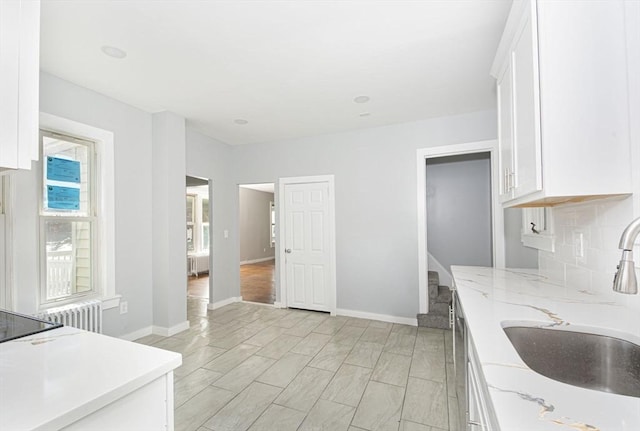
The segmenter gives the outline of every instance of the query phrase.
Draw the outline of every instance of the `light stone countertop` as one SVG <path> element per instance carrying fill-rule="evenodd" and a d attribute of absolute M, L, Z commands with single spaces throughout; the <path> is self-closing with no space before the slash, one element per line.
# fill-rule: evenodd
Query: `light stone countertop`
<path fill-rule="evenodd" d="M 501 431 L 564 431 L 640 431 L 640 398 L 619 395 L 581 388 L 552 380 L 533 371 L 524 364 L 502 329 L 502 322 L 532 321 L 571 330 L 572 325 L 584 328 L 593 328 L 594 332 L 615 333 L 630 341 L 640 344 L 640 314 L 608 297 L 553 283 L 537 270 L 522 270 L 452 266 L 454 282 L 477 354 Z"/>
<path fill-rule="evenodd" d="M 0 430 L 59 429 L 80 419 L 171 371 L 181 364 L 180 354 L 69 327 L 63 327 L 0 344 Z"/>

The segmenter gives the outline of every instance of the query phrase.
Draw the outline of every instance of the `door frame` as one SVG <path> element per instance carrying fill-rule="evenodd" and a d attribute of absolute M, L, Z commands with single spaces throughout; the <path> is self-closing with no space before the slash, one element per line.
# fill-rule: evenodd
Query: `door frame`
<path fill-rule="evenodd" d="M 276 254 L 278 257 L 276 260 L 276 280 L 278 284 L 279 300 L 276 298 L 275 306 L 282 308 L 287 308 L 287 291 L 285 267 L 286 256 L 284 251 L 285 237 L 285 226 L 286 220 L 284 206 L 285 186 L 294 184 L 327 183 L 329 189 L 328 196 L 329 219 L 328 217 L 329 243 L 327 249 L 330 255 L 328 260 L 330 267 L 328 272 L 329 276 L 328 281 L 329 309 L 332 316 L 336 316 L 337 302 L 336 269 L 335 220 L 335 184 L 334 175 L 318 175 L 314 176 L 286 177 L 278 178 L 275 198 L 276 218 L 278 221 L 276 227 Z"/>
<path fill-rule="evenodd" d="M 499 194 L 499 154 L 498 141 L 494 139 L 469 143 L 423 148 L 417 149 L 417 219 L 418 241 L 418 271 L 419 313 L 428 313 L 428 307 L 428 253 L 427 240 L 428 234 L 427 230 L 426 167 L 426 160 L 430 158 L 489 152 L 490 156 L 491 201 L 492 247 L 493 267 L 500 268 L 505 268 L 504 216 Z"/>

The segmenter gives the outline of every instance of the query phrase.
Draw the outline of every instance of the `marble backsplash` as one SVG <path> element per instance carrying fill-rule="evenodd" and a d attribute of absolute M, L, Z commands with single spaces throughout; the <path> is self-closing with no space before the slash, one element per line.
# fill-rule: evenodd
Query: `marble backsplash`
<path fill-rule="evenodd" d="M 615 301 L 620 302 L 640 311 L 640 295 L 624 295 L 613 292 L 612 283 L 615 271 L 621 255 L 618 245 L 623 230 L 633 219 L 633 198 L 610 199 L 563 206 L 554 208 L 552 212 L 554 233 L 556 238 L 555 253 L 539 251 L 539 269 L 551 278 L 582 291 L 596 292 L 611 296 Z M 634 252 L 638 277 L 640 280 L 640 248 L 637 240 Z M 582 254 L 579 250 L 579 238 L 581 234 L 583 239 Z"/>

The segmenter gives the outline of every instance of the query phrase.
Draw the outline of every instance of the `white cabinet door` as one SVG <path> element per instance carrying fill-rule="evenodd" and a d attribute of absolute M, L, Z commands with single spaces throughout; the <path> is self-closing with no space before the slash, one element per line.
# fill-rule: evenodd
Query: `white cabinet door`
<path fill-rule="evenodd" d="M 287 306 L 292 307 L 320 311 L 331 311 L 331 264 L 329 214 L 329 186 L 327 182 L 300 184 L 285 184 L 284 204 L 285 218 L 285 264 L 287 299 Z"/>
<path fill-rule="evenodd" d="M 513 177 L 513 150 L 512 105 L 512 72 L 511 63 L 507 62 L 502 73 L 499 77 L 497 83 L 498 107 L 498 130 L 499 152 L 500 180 L 500 198 L 502 202 L 509 200 L 513 197 L 513 193 L 511 184 Z"/>
<path fill-rule="evenodd" d="M 6 169 L 30 169 L 32 160 L 38 160 L 39 134 L 38 128 L 39 118 L 39 66 L 40 0 L 0 0 L 0 171 Z"/>
<path fill-rule="evenodd" d="M 513 105 L 514 163 L 514 177 L 512 185 L 514 189 L 513 197 L 520 197 L 542 189 L 539 87 L 537 53 L 537 36 L 536 27 L 532 24 L 534 8 L 529 8 L 527 13 L 523 15 L 519 31 L 516 36 L 510 58 L 513 74 L 512 90 L 513 94 Z"/>

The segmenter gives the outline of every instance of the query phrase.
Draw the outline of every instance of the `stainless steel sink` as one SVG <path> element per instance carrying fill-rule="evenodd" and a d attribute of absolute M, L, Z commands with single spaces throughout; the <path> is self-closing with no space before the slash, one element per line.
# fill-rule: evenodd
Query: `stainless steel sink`
<path fill-rule="evenodd" d="M 549 378 L 575 386 L 640 398 L 640 345 L 616 337 L 562 329 L 524 326 L 507 326 L 503 329 L 523 361 L 533 370 Z"/>

